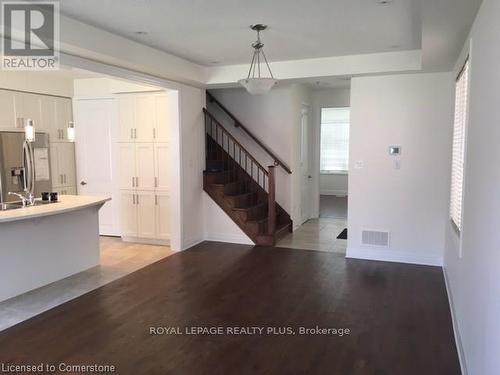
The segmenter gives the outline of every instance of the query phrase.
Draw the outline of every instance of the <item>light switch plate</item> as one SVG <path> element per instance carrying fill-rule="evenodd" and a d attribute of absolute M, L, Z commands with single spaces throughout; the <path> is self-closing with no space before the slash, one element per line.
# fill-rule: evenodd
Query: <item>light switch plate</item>
<path fill-rule="evenodd" d="M 355 161 L 354 166 L 355 169 L 360 169 L 364 168 L 365 164 L 364 165 L 364 161 Z"/>

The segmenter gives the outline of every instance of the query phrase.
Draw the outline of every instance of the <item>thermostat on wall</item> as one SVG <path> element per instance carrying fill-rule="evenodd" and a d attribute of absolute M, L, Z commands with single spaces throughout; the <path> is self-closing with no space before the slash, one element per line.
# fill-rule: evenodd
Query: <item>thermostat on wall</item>
<path fill-rule="evenodd" d="M 397 146 L 389 146 L 389 155 L 396 156 L 401 154 L 401 146 L 395 145 Z"/>

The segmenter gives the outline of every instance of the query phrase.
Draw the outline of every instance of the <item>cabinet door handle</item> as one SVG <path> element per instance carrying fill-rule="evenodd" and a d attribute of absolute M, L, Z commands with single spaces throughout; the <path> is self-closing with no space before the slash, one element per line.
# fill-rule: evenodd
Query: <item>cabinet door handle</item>
<path fill-rule="evenodd" d="M 158 179 L 156 176 L 154 179 L 154 187 L 157 188 L 158 186 Z"/>
<path fill-rule="evenodd" d="M 60 183 L 62 186 L 63 182 L 63 177 L 61 173 L 60 175 Z"/>
<path fill-rule="evenodd" d="M 138 177 L 135 177 L 136 181 L 136 187 L 139 187 L 139 182 Z"/>
<path fill-rule="evenodd" d="M 135 205 L 136 204 L 135 199 L 135 194 L 133 194 L 133 205 Z"/>
<path fill-rule="evenodd" d="M 153 128 L 153 139 L 156 139 L 156 128 Z"/>
<path fill-rule="evenodd" d="M 140 195 L 136 194 L 136 202 L 138 206 L 139 204 L 139 196 Z"/>
<path fill-rule="evenodd" d="M 135 187 L 135 177 L 132 177 L 132 187 Z"/>
<path fill-rule="evenodd" d="M 134 131 L 132 127 L 130 130 L 131 135 L 130 133 L 130 138 L 133 139 L 134 137 Z"/>
<path fill-rule="evenodd" d="M 64 174 L 64 182 L 66 185 L 67 181 L 67 176 L 68 175 Z"/>
<path fill-rule="evenodd" d="M 158 205 L 158 197 L 159 196 L 155 195 L 155 205 Z"/>

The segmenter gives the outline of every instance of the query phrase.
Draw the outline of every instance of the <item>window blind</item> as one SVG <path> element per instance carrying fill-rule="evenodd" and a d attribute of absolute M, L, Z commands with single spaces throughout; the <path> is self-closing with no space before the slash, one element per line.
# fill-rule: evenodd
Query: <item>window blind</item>
<path fill-rule="evenodd" d="M 469 66 L 469 61 L 467 60 L 456 82 L 455 112 L 454 123 L 452 161 L 452 169 L 450 203 L 450 215 L 451 219 L 460 232 L 462 228 L 462 207 L 463 197 L 464 175 L 465 152 L 466 136 L 466 129 L 468 105 Z"/>
<path fill-rule="evenodd" d="M 320 164 L 320 169 L 321 173 L 347 172 L 348 168 L 349 140 L 350 108 L 321 108 L 321 141 Z"/>

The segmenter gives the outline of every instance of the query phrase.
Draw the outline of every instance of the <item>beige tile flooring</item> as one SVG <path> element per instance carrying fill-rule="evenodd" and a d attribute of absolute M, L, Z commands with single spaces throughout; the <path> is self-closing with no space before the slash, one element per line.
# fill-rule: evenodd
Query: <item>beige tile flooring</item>
<path fill-rule="evenodd" d="M 281 247 L 331 252 L 346 254 L 347 240 L 338 239 L 336 238 L 347 226 L 347 219 L 318 218 L 309 220 L 292 233 L 282 239 L 276 246 Z"/>
<path fill-rule="evenodd" d="M 98 266 L 8 300 L 0 302 L 0 331 L 86 293 L 166 257 L 174 252 L 167 246 L 156 246 L 122 242 L 120 238 L 108 237 L 101 237 L 101 264 Z"/>

